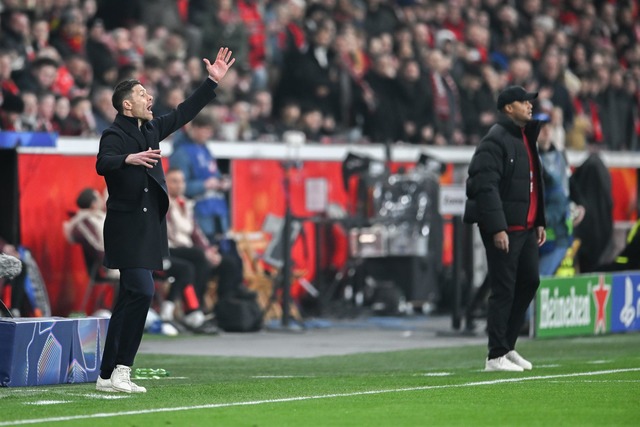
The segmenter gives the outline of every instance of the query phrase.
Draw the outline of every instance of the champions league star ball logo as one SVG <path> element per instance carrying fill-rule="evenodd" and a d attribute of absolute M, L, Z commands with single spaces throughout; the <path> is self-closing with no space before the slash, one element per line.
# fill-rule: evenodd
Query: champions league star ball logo
<path fill-rule="evenodd" d="M 627 276 L 624 280 L 624 304 L 620 312 L 620 321 L 625 327 L 629 328 L 633 322 L 636 318 L 636 308 L 633 304 L 633 282 L 631 281 L 631 277 Z M 638 300 L 638 305 L 637 314 L 640 314 L 640 300 Z M 638 285 L 638 290 L 640 293 L 640 285 Z"/>
<path fill-rule="evenodd" d="M 606 332 L 606 307 L 609 296 L 611 292 L 611 285 L 605 283 L 605 276 L 600 274 L 598 285 L 592 289 L 592 294 L 596 307 L 595 334 Z"/>

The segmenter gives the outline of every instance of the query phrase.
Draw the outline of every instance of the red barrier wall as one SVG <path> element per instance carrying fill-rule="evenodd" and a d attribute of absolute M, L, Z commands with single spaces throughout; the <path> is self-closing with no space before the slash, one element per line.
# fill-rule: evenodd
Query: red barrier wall
<path fill-rule="evenodd" d="M 92 187 L 102 191 L 104 187 L 104 180 L 95 173 L 95 156 L 70 156 L 50 154 L 19 154 L 18 159 L 22 244 L 30 248 L 41 269 L 49 294 L 54 315 L 65 316 L 78 309 L 88 280 L 80 248 L 66 242 L 62 232 L 62 224 L 76 210 L 75 201 L 78 193 L 85 187 Z M 236 231 L 253 231 L 260 230 L 266 214 L 271 213 L 280 216 L 284 213 L 283 171 L 278 161 L 266 160 L 232 160 L 232 223 Z M 292 210 L 295 216 L 311 215 L 305 210 L 304 187 L 306 177 L 325 177 L 328 181 L 328 201 L 346 207 L 348 197 L 342 183 L 341 163 L 306 161 L 302 169 L 291 169 L 291 190 Z M 615 220 L 633 220 L 636 212 L 629 213 L 629 207 L 636 200 L 637 180 L 633 169 L 614 169 L 612 174 Z M 311 280 L 315 273 L 315 234 L 313 224 L 307 223 L 304 227 L 304 237 L 298 239 L 293 249 L 293 260 L 295 265 L 307 271 L 306 277 Z M 346 259 L 346 240 L 331 248 L 329 263 L 338 264 Z M 446 243 L 442 261 L 450 264 L 451 248 Z M 443 182 L 450 182 L 450 173 L 443 176 Z M 345 238 L 338 233 L 333 233 L 337 241 Z"/>

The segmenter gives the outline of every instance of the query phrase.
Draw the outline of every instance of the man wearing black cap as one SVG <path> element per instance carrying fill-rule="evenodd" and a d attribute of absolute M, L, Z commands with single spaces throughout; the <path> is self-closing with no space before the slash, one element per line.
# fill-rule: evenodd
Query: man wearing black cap
<path fill-rule="evenodd" d="M 498 95 L 497 107 L 501 114 L 499 121 L 493 125 L 477 147 L 470 164 L 466 186 L 467 199 L 463 221 L 478 224 L 486 252 L 491 292 L 489 299 L 487 326 L 489 351 L 485 366 L 485 371 L 520 371 L 532 369 L 532 364 L 515 351 L 515 344 L 524 320 L 525 313 L 539 285 L 539 271 L 538 248 L 546 240 L 541 168 L 536 149 L 536 143 L 542 122 L 532 119 L 532 101 L 539 94 L 528 92 L 520 86 L 509 86 Z"/>

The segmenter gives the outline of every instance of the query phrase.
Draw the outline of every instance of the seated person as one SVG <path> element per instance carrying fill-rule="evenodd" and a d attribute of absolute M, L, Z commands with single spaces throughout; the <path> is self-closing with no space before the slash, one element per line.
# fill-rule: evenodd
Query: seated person
<path fill-rule="evenodd" d="M 218 299 L 231 297 L 250 298 L 255 298 L 256 294 L 243 286 L 242 265 L 240 259 L 220 252 L 217 246 L 211 244 L 202 232 L 195 220 L 193 202 L 184 197 L 185 187 L 185 180 L 183 172 L 177 168 L 170 168 L 166 174 L 166 180 L 170 201 L 170 205 L 167 214 L 167 226 L 170 252 L 172 256 L 189 261 L 194 265 L 195 273 L 195 282 L 199 300 L 202 304 L 209 280 L 213 277 L 217 277 L 218 281 Z"/>
<path fill-rule="evenodd" d="M 640 218 L 631 229 L 627 236 L 626 245 L 613 261 L 606 264 L 600 264 L 594 271 L 608 272 L 617 271 L 640 270 Z"/>
<path fill-rule="evenodd" d="M 65 236 L 69 242 L 78 243 L 82 246 L 86 262 L 89 269 L 98 264 L 99 268 L 95 273 L 96 277 L 103 278 L 117 279 L 119 275 L 119 270 L 111 270 L 101 265 L 104 257 L 104 246 L 103 229 L 105 217 L 104 206 L 104 200 L 96 190 L 91 188 L 85 188 L 77 197 L 76 204 L 79 209 L 77 213 L 68 221 L 64 225 Z M 156 272 L 155 276 L 159 278 L 173 278 L 166 301 L 170 305 L 162 310 L 161 318 L 166 323 L 162 328 L 170 335 L 174 335 L 179 327 L 174 323 L 173 308 L 182 294 L 186 294 L 185 315 L 183 320 L 186 326 L 193 331 L 207 333 L 217 333 L 217 329 L 205 323 L 205 317 L 198 304 L 188 303 L 194 299 L 187 297 L 193 293 L 194 272 L 193 267 L 183 260 L 170 257 L 165 262 L 165 271 Z M 171 324 L 175 331 L 166 324 Z"/>

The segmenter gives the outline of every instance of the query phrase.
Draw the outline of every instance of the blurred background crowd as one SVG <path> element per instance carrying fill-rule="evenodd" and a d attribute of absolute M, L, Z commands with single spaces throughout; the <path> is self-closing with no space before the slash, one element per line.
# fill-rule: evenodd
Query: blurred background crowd
<path fill-rule="evenodd" d="M 205 77 L 202 57 L 214 59 L 219 46 L 229 46 L 238 60 L 208 111 L 216 126 L 213 139 L 235 141 L 281 141 L 285 130 L 301 130 L 311 142 L 396 142 L 443 145 L 475 145 L 496 118 L 495 95 L 508 84 L 517 84 L 540 93 L 535 112 L 551 116 L 555 145 L 580 150 L 594 144 L 608 150 L 639 150 L 640 127 L 640 1 L 636 0 L 394 0 L 4 0 L 1 5 L 0 36 L 0 127 L 4 130 L 54 131 L 63 136 L 98 136 L 114 118 L 111 96 L 113 86 L 121 79 L 137 77 L 154 96 L 154 112 L 157 116 L 177 106 Z"/>

